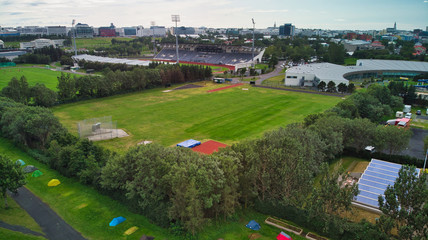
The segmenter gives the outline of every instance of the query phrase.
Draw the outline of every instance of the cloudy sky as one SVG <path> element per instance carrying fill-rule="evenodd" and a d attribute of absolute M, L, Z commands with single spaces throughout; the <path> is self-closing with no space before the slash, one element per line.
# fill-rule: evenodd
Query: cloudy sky
<path fill-rule="evenodd" d="M 150 26 L 150 22 L 169 27 L 173 25 L 171 21 L 171 14 L 179 14 L 181 18 L 179 25 L 198 27 L 202 26 L 211 27 L 237 27 L 248 28 L 252 27 L 251 18 L 255 19 L 257 28 L 264 28 L 276 24 L 292 23 L 298 28 L 344 29 L 367 30 L 374 29 L 378 30 L 393 26 L 394 22 L 397 22 L 397 29 L 410 30 L 417 28 L 425 29 L 428 24 L 428 0 L 288 0 L 134 0 L 0 0 L 0 26 L 32 26 L 63 25 L 70 26 L 73 18 L 78 22 L 89 24 L 94 27 L 107 26 L 113 23 L 118 27 L 135 26 L 139 25 Z"/>

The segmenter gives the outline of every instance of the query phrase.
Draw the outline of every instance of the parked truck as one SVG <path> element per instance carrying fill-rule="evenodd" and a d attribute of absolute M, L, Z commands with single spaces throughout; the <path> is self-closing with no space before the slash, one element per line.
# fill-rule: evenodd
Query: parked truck
<path fill-rule="evenodd" d="M 404 105 L 404 109 L 403 110 L 404 114 L 411 112 L 411 105 Z"/>

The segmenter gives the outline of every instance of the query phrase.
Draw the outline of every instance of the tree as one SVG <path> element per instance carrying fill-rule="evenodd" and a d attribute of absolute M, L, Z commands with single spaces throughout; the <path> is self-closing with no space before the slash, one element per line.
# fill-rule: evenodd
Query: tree
<path fill-rule="evenodd" d="M 336 86 L 335 82 L 331 81 L 329 81 L 327 85 L 327 91 L 330 92 L 336 92 Z"/>
<path fill-rule="evenodd" d="M 428 230 L 427 226 L 428 220 L 428 189 L 426 184 L 427 178 L 427 173 L 422 173 L 418 178 L 418 172 L 414 166 L 404 166 L 399 170 L 399 175 L 393 186 L 388 186 L 385 192 L 385 198 L 380 195 L 378 200 L 379 202 L 379 208 L 385 215 L 384 221 L 378 224 L 385 226 L 385 222 L 387 223 L 393 221 L 395 227 L 397 227 L 400 239 L 425 239 L 428 234 Z M 384 228 L 388 230 L 392 228 L 387 226 Z"/>
<path fill-rule="evenodd" d="M 19 164 L 14 163 L 11 159 L 4 155 L 0 154 L 0 192 L 4 198 L 5 202 L 5 208 L 8 208 L 7 198 L 6 194 L 8 190 L 12 192 L 16 192 L 18 188 L 22 186 L 26 183 L 24 174 L 21 169 Z"/>
<path fill-rule="evenodd" d="M 324 91 L 326 87 L 326 83 L 323 81 L 321 81 L 318 85 L 318 89 L 322 91 Z"/>
<path fill-rule="evenodd" d="M 347 88 L 348 93 L 353 93 L 355 90 L 355 85 L 352 83 L 350 83 Z"/>
<path fill-rule="evenodd" d="M 347 88 L 346 84 L 342 83 L 341 83 L 339 84 L 338 85 L 338 91 L 342 93 L 343 93 L 347 92 Z"/>
<path fill-rule="evenodd" d="M 6 87 L 2 89 L 1 93 L 5 96 L 23 104 L 27 104 L 30 98 L 30 93 L 27 80 L 26 80 L 25 76 L 21 76 L 19 80 L 15 77 L 12 78 Z"/>
<path fill-rule="evenodd" d="M 384 149 L 388 151 L 390 155 L 395 154 L 403 150 L 408 146 L 412 133 L 409 129 L 399 128 L 396 126 L 378 126 L 376 130 L 375 142 L 375 146 L 380 150 Z"/>
<path fill-rule="evenodd" d="M 32 87 L 31 87 L 30 91 L 35 105 L 46 107 L 50 107 L 54 105 L 57 100 L 57 93 L 52 90 L 48 88 L 43 84 L 36 83 L 36 85 Z"/>

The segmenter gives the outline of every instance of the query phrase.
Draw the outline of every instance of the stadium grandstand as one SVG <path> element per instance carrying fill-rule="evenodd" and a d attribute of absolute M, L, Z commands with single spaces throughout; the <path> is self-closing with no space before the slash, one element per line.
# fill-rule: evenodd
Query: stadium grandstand
<path fill-rule="evenodd" d="M 235 70 L 237 69 L 251 66 L 252 62 L 252 48 L 244 46 L 215 45 L 195 44 L 179 44 L 179 60 L 183 63 L 194 63 L 208 65 L 217 65 L 229 67 L 231 69 Z M 162 50 L 155 56 L 154 60 L 159 61 L 177 61 L 175 44 L 161 44 Z M 254 63 L 260 63 L 264 52 L 264 48 L 254 48 Z"/>

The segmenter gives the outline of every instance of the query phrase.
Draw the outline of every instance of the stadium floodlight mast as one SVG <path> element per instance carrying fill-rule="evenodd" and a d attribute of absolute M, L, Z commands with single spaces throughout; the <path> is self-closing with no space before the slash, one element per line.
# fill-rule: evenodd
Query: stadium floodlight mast
<path fill-rule="evenodd" d="M 178 44 L 178 40 L 177 27 L 177 23 L 180 22 L 180 16 L 178 15 L 171 15 L 172 17 L 172 21 L 175 22 L 176 27 L 175 28 L 175 32 L 174 30 L 176 37 L 176 50 L 177 64 L 179 64 L 179 59 Z"/>
<path fill-rule="evenodd" d="M 255 22 L 253 18 L 252 17 L 253 29 L 253 33 L 252 48 L 252 64 L 253 68 L 255 64 L 254 61 L 254 50 L 255 34 Z"/>
<path fill-rule="evenodd" d="M 76 35 L 74 26 L 75 22 L 75 19 L 73 19 L 72 22 L 72 35 L 74 42 L 74 48 L 75 56 L 77 56 L 77 52 L 76 41 Z"/>
<path fill-rule="evenodd" d="M 153 45 L 153 53 L 155 57 L 156 54 L 156 49 L 155 45 L 156 47 L 155 38 L 155 26 L 154 28 L 155 24 L 155 21 L 151 21 L 151 24 L 153 32 L 153 39 L 152 37 Z"/>

